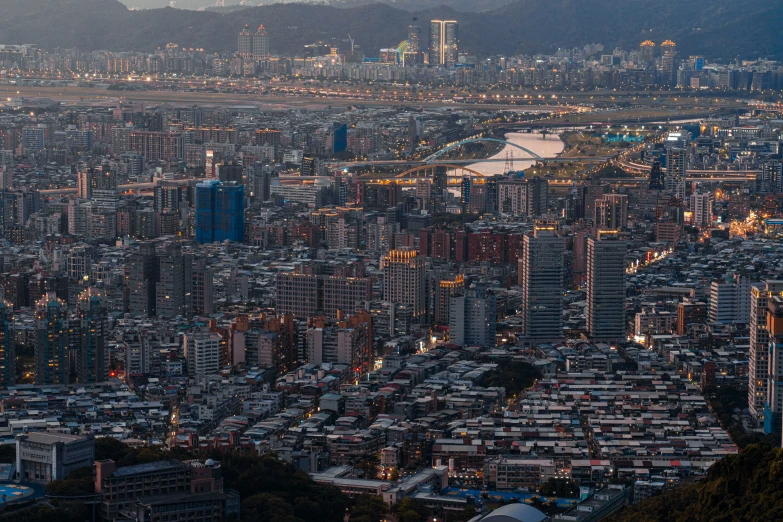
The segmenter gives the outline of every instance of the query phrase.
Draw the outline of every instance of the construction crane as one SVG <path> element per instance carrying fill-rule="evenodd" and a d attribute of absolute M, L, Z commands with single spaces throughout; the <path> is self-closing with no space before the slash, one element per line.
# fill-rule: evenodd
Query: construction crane
<path fill-rule="evenodd" d="M 354 39 L 350 36 L 352 35 L 348 34 L 348 38 L 350 42 L 351 46 L 351 52 L 353 55 L 354 49 Z"/>

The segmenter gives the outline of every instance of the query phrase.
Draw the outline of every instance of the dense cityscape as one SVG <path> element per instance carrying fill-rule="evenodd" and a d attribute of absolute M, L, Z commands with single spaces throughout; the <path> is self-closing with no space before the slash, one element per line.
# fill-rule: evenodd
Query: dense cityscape
<path fill-rule="evenodd" d="M 235 52 L 217 53 L 171 44 L 152 53 L 50 49 L 16 42 L 0 47 L 0 520 L 207 522 L 226 520 L 363 522 L 667 520 L 655 503 L 683 499 L 743 458 L 766 462 L 773 483 L 783 435 L 783 207 L 783 64 L 765 58 L 717 62 L 706 56 L 680 56 L 676 42 L 644 40 L 632 51 L 595 44 L 531 56 L 474 56 L 461 49 L 458 21 L 420 19 L 387 48 L 369 51 L 351 38 L 344 44 L 314 42 L 295 56 L 276 55 L 263 24 L 237 27 Z M 775 520 L 775 511 L 738 516 L 730 519 Z M 730 494 L 750 496 L 755 488 L 745 485 Z M 712 520 L 705 512 L 681 520 Z"/>

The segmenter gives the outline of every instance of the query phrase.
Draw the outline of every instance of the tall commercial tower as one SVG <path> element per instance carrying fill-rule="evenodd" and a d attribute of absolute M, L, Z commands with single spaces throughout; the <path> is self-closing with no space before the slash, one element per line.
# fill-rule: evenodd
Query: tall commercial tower
<path fill-rule="evenodd" d="M 690 209 L 693 217 L 692 222 L 695 227 L 702 228 L 706 228 L 712 225 L 712 193 L 702 193 L 700 194 L 691 194 L 690 199 Z"/>
<path fill-rule="evenodd" d="M 599 231 L 597 238 L 587 238 L 587 305 L 586 312 L 588 333 L 592 339 L 607 342 L 618 342 L 625 339 L 626 326 L 625 305 L 625 263 L 626 243 L 619 240 L 615 232 L 607 231 Z"/>
<path fill-rule="evenodd" d="M 537 226 L 533 236 L 524 236 L 524 256 L 519 259 L 519 285 L 522 289 L 522 323 L 524 335 L 533 342 L 544 342 L 557 340 L 563 338 L 562 325 L 564 253 L 564 240 L 557 233 L 554 227 L 544 226 Z"/>
<path fill-rule="evenodd" d="M 206 259 L 201 258 L 194 260 L 192 271 L 192 277 L 190 287 L 192 307 L 191 311 L 192 315 L 199 316 L 210 315 L 213 311 L 214 289 L 214 268 L 208 264 Z"/>
<path fill-rule="evenodd" d="M 421 46 L 420 42 L 421 36 L 421 31 L 420 26 L 413 24 L 409 25 L 408 32 L 408 47 L 407 51 L 411 53 L 417 53 L 421 51 Z"/>
<path fill-rule="evenodd" d="M 388 255 L 382 257 L 381 261 L 384 277 L 384 300 L 391 303 L 408 305 L 411 309 L 413 318 L 418 319 L 426 313 L 426 302 L 425 261 L 414 249 L 404 248 L 390 251 Z"/>
<path fill-rule="evenodd" d="M 101 297 L 98 292 L 91 288 L 81 293 L 78 298 L 78 311 L 73 329 L 74 337 L 72 344 L 76 350 L 77 377 L 79 384 L 92 384 L 106 381 L 108 377 L 106 359 L 106 339 L 108 334 L 107 313 L 106 309 L 101 301 Z"/>
<path fill-rule="evenodd" d="M 430 34 L 429 63 L 432 65 L 441 65 L 450 67 L 457 63 L 458 59 L 458 22 L 453 20 L 432 20 L 430 24 Z"/>
<path fill-rule="evenodd" d="M 8 387 L 16 384 L 16 372 L 15 361 L 16 357 L 13 327 L 13 305 L 0 298 L 0 385 Z"/>
<path fill-rule="evenodd" d="M 263 25 L 259 25 L 258 29 L 252 38 L 252 58 L 257 61 L 268 59 L 270 55 L 269 37 Z"/>
<path fill-rule="evenodd" d="M 70 383 L 70 325 L 67 306 L 65 302 L 57 298 L 54 293 L 48 293 L 36 303 L 35 322 L 36 343 L 35 348 L 35 366 L 36 370 L 35 383 L 42 385 L 62 385 Z"/>
<path fill-rule="evenodd" d="M 183 256 L 180 244 L 172 244 L 167 246 L 165 254 L 158 257 L 159 269 L 159 277 L 155 287 L 156 316 L 163 318 L 173 318 L 177 316 L 191 316 L 190 302 L 191 294 L 187 289 L 191 284 L 191 269 L 192 265 L 191 256 Z"/>
<path fill-rule="evenodd" d="M 749 378 L 748 403 L 751 414 L 758 420 L 763 420 L 764 414 L 764 404 L 767 397 L 768 389 L 767 377 L 768 373 L 770 336 L 767 327 L 767 312 L 770 299 L 776 295 L 780 295 L 783 290 L 783 280 L 770 280 L 752 285 L 750 292 L 750 341 L 748 374 Z"/>
<path fill-rule="evenodd" d="M 131 315 L 138 316 L 155 316 L 156 297 L 155 292 L 156 284 L 159 278 L 159 265 L 156 255 L 154 243 L 141 243 L 138 251 L 130 256 L 127 266 L 127 293 L 128 309 Z"/>
<path fill-rule="evenodd" d="M 196 185 L 196 207 L 195 211 L 196 243 L 204 243 L 221 242 L 226 240 L 240 242 L 244 241 L 244 185 L 230 184 L 224 184 L 215 180 L 208 180 Z"/>
<path fill-rule="evenodd" d="M 769 434 L 780 434 L 783 429 L 783 305 L 783 297 L 778 294 L 769 298 L 766 315 L 766 328 L 769 338 L 768 351 L 769 355 L 767 379 L 767 394 L 764 406 L 764 433 Z"/>
<path fill-rule="evenodd" d="M 663 190 L 664 186 L 663 180 L 664 182 L 663 174 L 661 166 L 661 162 L 658 160 L 654 160 L 650 171 L 649 180 L 649 190 Z"/>
<path fill-rule="evenodd" d="M 461 296 L 454 296 L 449 299 L 449 330 L 451 342 L 463 346 L 480 346 L 488 348 L 495 348 L 495 335 L 497 322 L 496 313 L 496 298 L 484 285 L 476 288 L 470 288 Z"/>
<path fill-rule="evenodd" d="M 666 147 L 666 175 L 664 181 L 664 190 L 671 192 L 682 201 L 685 201 L 685 182 L 687 175 L 687 171 L 689 160 L 689 137 L 688 133 L 672 132 L 667 137 L 665 145 Z"/>
<path fill-rule="evenodd" d="M 628 227 L 628 196 L 624 194 L 606 194 L 595 201 L 595 226 L 600 229 L 609 230 L 622 230 Z"/>
<path fill-rule="evenodd" d="M 238 54 L 243 58 L 248 59 L 252 57 L 253 49 L 253 34 L 251 33 L 248 25 L 245 25 L 238 35 Z"/>

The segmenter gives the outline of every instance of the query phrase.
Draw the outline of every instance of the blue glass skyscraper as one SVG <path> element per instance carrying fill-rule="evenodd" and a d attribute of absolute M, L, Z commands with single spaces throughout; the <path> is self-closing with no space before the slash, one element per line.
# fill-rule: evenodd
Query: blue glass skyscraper
<path fill-rule="evenodd" d="M 240 242 L 244 241 L 244 186 L 233 183 L 225 183 L 215 180 L 207 180 L 196 185 L 196 208 L 195 215 L 196 243 L 204 243 L 221 242 L 226 240 Z"/>

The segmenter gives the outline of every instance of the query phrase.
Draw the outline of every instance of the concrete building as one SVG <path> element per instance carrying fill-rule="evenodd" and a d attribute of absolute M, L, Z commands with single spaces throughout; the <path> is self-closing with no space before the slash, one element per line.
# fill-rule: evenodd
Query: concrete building
<path fill-rule="evenodd" d="M 26 482 L 47 483 L 53 480 L 61 480 L 66 478 L 71 471 L 82 467 L 91 466 L 95 459 L 94 438 L 58 433 L 33 433 L 19 435 L 16 439 L 16 476 L 19 481 Z"/>
<path fill-rule="evenodd" d="M 187 363 L 188 376 L 198 378 L 208 375 L 216 374 L 220 367 L 221 356 L 220 352 L 221 336 L 215 332 L 211 332 L 205 328 L 200 328 L 187 333 L 183 337 L 183 347 Z"/>
<path fill-rule="evenodd" d="M 52 385 L 70 384 L 71 357 L 70 342 L 70 322 L 66 303 L 56 297 L 55 293 L 48 293 L 36 303 L 35 322 L 36 341 L 35 346 L 35 384 Z"/>
<path fill-rule="evenodd" d="M 626 243 L 619 240 L 616 234 L 606 231 L 600 231 L 597 238 L 587 238 L 587 305 L 586 310 L 588 335 L 593 339 L 610 342 L 624 341 L 626 330 L 625 303 L 625 263 Z"/>
<path fill-rule="evenodd" d="M 414 319 L 418 319 L 426 313 L 425 270 L 425 259 L 417 254 L 415 250 L 408 248 L 398 250 L 393 250 L 381 259 L 384 277 L 384 301 L 405 304 L 411 307 Z"/>
<path fill-rule="evenodd" d="M 554 341 L 563 337 L 562 326 L 562 316 L 563 304 L 562 300 L 564 257 L 564 239 L 558 236 L 554 228 L 542 226 L 535 229 L 533 236 L 524 236 L 524 257 L 519 259 L 518 264 L 519 285 L 522 289 L 522 326 L 525 337 L 535 342 Z"/>
<path fill-rule="evenodd" d="M 492 349 L 495 345 L 496 317 L 496 296 L 483 287 L 470 288 L 461 296 L 454 296 L 449 299 L 449 332 L 451 342 L 462 346 L 480 346 Z"/>
<path fill-rule="evenodd" d="M 750 340 L 748 374 L 748 406 L 752 415 L 759 421 L 764 421 L 764 404 L 768 396 L 769 354 L 770 335 L 767 326 L 767 313 L 770 299 L 775 295 L 779 295 L 783 290 L 783 281 L 771 280 L 752 285 L 750 292 Z"/>
<path fill-rule="evenodd" d="M 628 196 L 624 194 L 606 194 L 595 201 L 595 226 L 600 229 L 605 230 L 623 230 L 627 228 L 628 224 Z"/>
<path fill-rule="evenodd" d="M 750 296 L 751 286 L 748 278 L 737 274 L 727 276 L 723 281 L 713 281 L 710 287 L 709 318 L 711 322 L 721 324 L 748 323 L 750 319 Z"/>

